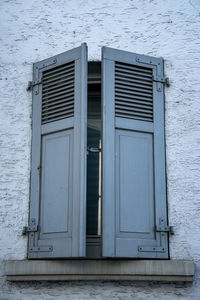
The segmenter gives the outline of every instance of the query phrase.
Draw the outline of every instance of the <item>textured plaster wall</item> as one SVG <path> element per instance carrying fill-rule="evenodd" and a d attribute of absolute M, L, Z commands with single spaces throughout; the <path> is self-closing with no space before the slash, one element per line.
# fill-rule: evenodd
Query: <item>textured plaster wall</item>
<path fill-rule="evenodd" d="M 100 59 L 100 50 L 103 45 L 121 49 L 165 58 L 165 74 L 170 78 L 171 84 L 170 88 L 166 89 L 166 132 L 169 220 L 175 227 L 176 234 L 170 238 L 170 251 L 172 259 L 193 259 L 196 264 L 196 276 L 193 284 L 183 286 L 123 282 L 51 283 L 5 283 L 3 264 L 0 264 L 0 299 L 138 299 L 200 299 L 200 136 L 200 0 L 128 0 L 124 1 L 120 0 L 58 0 L 0 0 L 0 7 L 0 260 L 26 258 L 27 239 L 21 235 L 23 226 L 27 224 L 29 200 L 30 149 L 31 143 L 31 94 L 26 91 L 27 82 L 32 79 L 32 63 L 78 46 L 83 42 L 87 42 L 89 49 L 89 59 Z"/>

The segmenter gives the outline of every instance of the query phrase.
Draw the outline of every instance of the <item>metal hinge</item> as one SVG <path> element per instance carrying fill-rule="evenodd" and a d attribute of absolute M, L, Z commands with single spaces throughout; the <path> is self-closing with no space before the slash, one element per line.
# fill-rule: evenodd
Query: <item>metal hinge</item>
<path fill-rule="evenodd" d="M 88 146 L 87 149 L 88 152 L 96 153 L 101 152 L 101 148 L 97 148 Z"/>
<path fill-rule="evenodd" d="M 42 84 L 42 77 L 40 80 L 34 81 L 28 81 L 28 85 L 26 90 L 29 91 L 30 91 L 34 88 L 33 87 L 37 85 Z"/>
<path fill-rule="evenodd" d="M 155 232 L 168 232 L 173 235 L 174 234 L 174 230 L 173 226 L 169 226 L 167 225 L 167 221 L 163 218 L 161 218 L 163 217 L 159 218 L 159 225 L 155 225 Z"/>
<path fill-rule="evenodd" d="M 156 77 L 152 76 L 154 77 L 152 78 L 154 82 L 162 83 L 166 85 L 168 88 L 170 85 L 169 78 L 167 77 Z"/>
<path fill-rule="evenodd" d="M 23 229 L 22 234 L 25 235 L 30 232 L 37 232 L 38 230 L 38 225 L 32 225 L 30 226 L 24 226 Z"/>
<path fill-rule="evenodd" d="M 29 226 L 27 226 L 23 227 L 23 229 L 22 234 L 25 235 L 28 233 L 30 233 L 29 236 L 29 250 L 31 253 L 36 252 L 52 252 L 53 250 L 53 246 L 40 246 L 36 243 L 38 243 L 38 234 L 35 232 L 38 232 L 39 227 L 40 226 L 36 225 L 36 219 L 34 218 L 33 217 L 30 221 Z"/>
<path fill-rule="evenodd" d="M 160 226 L 155 226 L 155 231 L 158 232 L 168 232 L 172 235 L 174 235 L 174 227 L 172 226 L 168 226 L 158 225 Z"/>
<path fill-rule="evenodd" d="M 37 232 L 38 230 L 38 225 L 36 225 L 36 221 L 34 217 L 29 224 L 29 226 L 24 226 L 23 229 L 22 234 L 25 235 L 30 232 Z"/>
<path fill-rule="evenodd" d="M 157 246 L 143 246 L 143 245 L 138 247 L 138 251 L 141 252 L 159 252 L 163 253 L 167 251 L 166 240 L 166 232 L 169 232 L 170 234 L 174 234 L 174 231 L 172 226 L 164 225 L 167 223 L 165 219 L 163 218 L 159 218 L 159 225 L 156 225 L 155 228 L 155 232 L 161 233 L 158 235 L 160 236 L 159 240 L 159 245 Z"/>

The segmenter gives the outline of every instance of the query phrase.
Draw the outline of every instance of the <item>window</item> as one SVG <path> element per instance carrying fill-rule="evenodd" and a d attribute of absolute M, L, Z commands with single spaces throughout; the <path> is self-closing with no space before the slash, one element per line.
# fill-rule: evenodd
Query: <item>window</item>
<path fill-rule="evenodd" d="M 87 44 L 83 44 L 79 47 L 33 65 L 33 123 L 31 189 L 28 258 L 108 257 L 117 258 L 168 258 L 168 246 L 165 168 L 164 119 L 164 72 L 162 59 L 135 54 L 106 47 L 102 48 L 102 62 L 87 62 Z"/>

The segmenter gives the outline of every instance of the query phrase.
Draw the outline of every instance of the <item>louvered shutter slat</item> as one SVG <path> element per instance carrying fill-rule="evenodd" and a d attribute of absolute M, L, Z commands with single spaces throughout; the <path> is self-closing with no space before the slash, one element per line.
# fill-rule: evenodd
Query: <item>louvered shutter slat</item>
<path fill-rule="evenodd" d="M 56 81 L 51 83 L 51 84 L 46 85 L 46 87 L 43 83 L 43 94 L 44 94 L 56 89 L 61 89 L 62 87 L 66 87 L 66 85 L 68 86 L 72 85 L 72 87 L 74 83 L 74 79 L 75 78 L 71 77 L 67 80 L 68 79 L 57 82 Z"/>
<path fill-rule="evenodd" d="M 147 73 L 146 72 L 142 73 L 141 71 L 136 68 L 137 69 L 127 69 L 120 66 L 119 68 L 116 63 L 115 74 L 117 75 L 121 75 L 122 73 L 125 78 L 127 77 L 132 78 L 137 76 L 138 80 L 151 81 L 152 79 L 152 74 L 151 72 Z"/>
<path fill-rule="evenodd" d="M 72 88 L 70 87 L 66 87 L 65 91 L 59 91 L 61 92 L 57 91 L 56 94 L 55 96 L 55 94 L 49 95 L 44 95 L 43 97 L 43 101 L 55 99 L 59 96 L 65 97 L 64 96 L 68 97 L 70 94 L 70 96 L 74 94 L 74 90 L 73 86 Z"/>
<path fill-rule="evenodd" d="M 68 107 L 68 109 L 66 113 L 65 106 L 64 108 L 56 109 L 54 109 L 51 111 L 48 110 L 44 115 L 43 113 L 43 118 L 46 119 L 44 118 L 48 116 L 50 118 L 58 117 L 60 115 L 68 115 L 68 113 L 73 114 L 74 108 L 72 107 L 73 108 Z"/>
<path fill-rule="evenodd" d="M 152 88 L 145 85 L 142 86 L 142 85 L 135 84 L 131 82 L 129 82 L 129 83 L 117 80 L 115 80 L 116 87 L 118 87 L 122 89 L 122 88 L 126 90 L 132 90 L 141 91 L 151 95 L 152 93 Z"/>
<path fill-rule="evenodd" d="M 53 121 L 65 118 L 72 117 L 74 113 L 74 108 L 73 104 L 74 100 L 72 96 L 74 96 L 74 77 L 75 75 L 74 62 L 70 63 L 60 67 L 56 67 L 52 69 L 43 72 L 42 100 L 42 124 Z M 57 98 L 61 94 L 65 99 L 65 105 L 64 103 L 60 106 L 58 106 Z M 46 105 L 51 101 L 51 107 Z M 72 105 L 69 106 L 69 100 Z"/>
<path fill-rule="evenodd" d="M 132 106 L 135 107 L 141 108 L 143 109 L 152 110 L 152 104 L 147 102 L 144 103 L 146 104 L 141 103 L 141 102 L 134 99 L 134 101 L 129 99 L 126 102 L 126 104 L 123 99 L 121 99 L 118 97 L 116 97 L 118 103 L 116 105 L 117 108 L 117 105 L 121 105 L 122 102 L 122 105 L 132 107 Z"/>
<path fill-rule="evenodd" d="M 63 66 L 60 66 L 56 67 L 51 69 L 53 70 L 48 70 L 48 74 L 46 74 L 47 79 L 49 76 L 56 75 L 56 76 L 62 74 L 62 73 L 67 71 L 67 72 L 72 70 L 73 69 L 74 71 L 74 61 L 71 62 L 66 64 L 61 65 Z"/>
<path fill-rule="evenodd" d="M 74 67 L 69 69 L 68 69 L 62 72 L 59 72 L 59 82 L 60 81 L 67 80 L 65 79 L 69 78 L 74 75 Z M 50 75 L 46 75 L 44 79 L 43 80 L 43 84 L 44 86 L 49 85 L 52 83 L 52 84 L 57 80 L 58 76 L 58 74 L 55 73 L 55 74 Z"/>
<path fill-rule="evenodd" d="M 123 105 L 115 105 L 116 111 L 116 112 L 124 114 L 123 113 L 123 111 L 131 114 L 135 112 L 135 113 L 142 114 L 152 115 L 152 111 L 145 110 L 134 106 L 135 107 L 131 106 L 126 106 L 122 104 Z"/>
<path fill-rule="evenodd" d="M 149 81 L 140 81 L 135 79 L 135 80 L 133 79 L 118 76 L 115 76 L 115 81 L 116 83 L 120 83 L 128 86 L 132 86 L 133 85 L 140 88 L 144 88 L 152 91 L 152 80 L 148 82 Z"/>
<path fill-rule="evenodd" d="M 130 96 L 132 95 L 134 97 L 138 96 L 139 97 L 144 97 L 144 98 L 148 100 L 146 101 L 152 101 L 152 99 L 151 95 L 148 94 L 142 91 L 133 90 L 125 88 L 123 88 L 116 86 L 115 90 L 117 95 L 118 93 L 122 94 L 125 98 L 125 95 L 128 95 L 127 98 L 128 99 L 129 99 L 129 94 Z"/>
<path fill-rule="evenodd" d="M 74 95 L 67 98 L 66 97 L 58 98 L 56 97 L 56 101 L 56 105 L 59 105 L 63 103 L 70 104 L 74 102 L 73 99 L 74 101 L 74 96 Z M 42 107 L 43 107 L 44 110 L 45 108 L 45 107 L 49 106 L 50 107 L 54 105 L 55 105 L 55 102 L 54 104 L 55 99 L 54 97 L 54 100 L 54 101 L 49 101 L 47 100 L 48 101 L 43 101 Z"/>
<path fill-rule="evenodd" d="M 124 101 L 124 97 L 128 103 L 129 102 L 141 103 L 141 100 L 143 100 L 149 105 L 151 104 L 152 106 L 152 102 L 151 98 L 143 97 L 142 97 L 138 95 L 134 95 L 128 94 L 128 96 L 126 95 L 127 93 L 120 92 L 116 91 L 115 94 L 116 99 L 119 100 L 120 100 Z"/>
<path fill-rule="evenodd" d="M 43 97 L 43 104 L 49 103 L 53 103 L 52 102 L 61 100 L 66 99 L 66 95 L 67 97 L 67 98 L 70 102 L 71 98 L 73 101 L 74 97 L 74 92 L 73 90 L 71 91 L 67 91 L 69 92 L 64 94 L 64 95 L 62 94 L 57 96 L 49 97 Z"/>
<path fill-rule="evenodd" d="M 147 68 L 142 68 L 135 66 L 134 67 L 127 64 L 123 64 L 121 63 L 115 62 L 115 115 L 119 117 L 124 117 L 134 119 L 146 120 L 151 121 L 153 120 L 153 105 L 149 111 L 149 106 L 147 107 L 148 111 L 142 110 L 144 109 L 139 109 L 137 105 L 134 106 L 134 100 L 137 100 L 145 109 L 146 101 L 147 100 L 152 103 L 153 93 L 152 70 Z M 132 79 L 128 81 L 124 76 L 124 70 L 128 69 Z M 138 81 L 140 78 L 150 75 L 149 81 Z M 118 96 L 119 91 L 124 96 L 123 100 L 118 101 Z M 144 96 L 144 100 L 138 101 L 137 96 L 138 95 Z M 129 94 L 133 95 L 132 96 L 132 106 L 128 105 L 130 101 Z"/>
<path fill-rule="evenodd" d="M 68 109 L 72 107 L 74 107 L 74 105 L 73 101 L 69 102 L 70 101 L 65 102 L 67 101 L 63 102 L 59 103 L 59 101 L 55 106 L 54 102 L 53 104 L 47 104 L 45 107 L 43 104 L 43 112 L 45 115 L 45 111 L 51 111 L 51 109 L 56 111 L 56 109 L 60 109 L 68 107 Z"/>
<path fill-rule="evenodd" d="M 116 65 L 119 69 L 122 68 L 120 69 L 125 69 L 126 71 L 126 69 L 134 71 L 134 70 L 140 73 L 140 72 L 147 75 L 148 73 L 151 74 L 152 72 L 150 68 L 145 68 L 144 66 L 144 68 L 138 65 L 127 64 L 127 63 L 116 61 Z"/>
<path fill-rule="evenodd" d="M 54 94 L 56 97 L 57 93 L 61 94 L 59 93 L 65 94 L 63 93 L 67 93 L 68 90 L 73 91 L 74 91 L 74 84 L 75 83 L 71 82 L 68 84 L 67 82 L 66 86 L 62 87 L 64 86 L 59 87 L 59 86 L 57 87 L 56 85 L 53 89 L 47 90 L 49 89 L 44 90 L 43 95 L 45 100 L 48 97 L 54 97 Z"/>

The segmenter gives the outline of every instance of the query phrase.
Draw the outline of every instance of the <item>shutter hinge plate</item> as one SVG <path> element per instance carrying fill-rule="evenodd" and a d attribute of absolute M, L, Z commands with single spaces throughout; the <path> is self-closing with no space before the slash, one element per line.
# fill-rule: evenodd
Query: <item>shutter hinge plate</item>
<path fill-rule="evenodd" d="M 157 77 L 153 76 L 153 78 L 152 78 L 154 82 L 162 83 L 166 85 L 168 88 L 170 85 L 169 78 L 167 77 Z"/>
<path fill-rule="evenodd" d="M 161 253 L 166 251 L 165 247 L 160 246 L 160 247 L 145 246 L 141 247 L 140 245 L 138 248 L 139 253 L 140 252 L 161 252 Z"/>
<path fill-rule="evenodd" d="M 174 235 L 174 227 L 172 226 L 166 226 L 158 225 L 160 226 L 155 226 L 155 231 L 158 232 L 168 232 L 172 235 Z"/>
<path fill-rule="evenodd" d="M 34 86 L 36 86 L 40 84 L 42 84 L 42 77 L 40 80 L 34 81 L 28 81 L 28 85 L 26 90 L 29 91 L 31 91 L 32 90 Z"/>
<path fill-rule="evenodd" d="M 53 247 L 51 246 L 37 246 L 35 247 L 30 247 L 30 252 L 52 252 L 53 251 Z"/>
<path fill-rule="evenodd" d="M 25 235 L 30 232 L 37 232 L 38 230 L 38 226 L 36 225 L 33 225 L 29 226 L 24 226 L 23 229 L 22 234 Z"/>
<path fill-rule="evenodd" d="M 53 59 L 49 60 L 45 63 L 42 63 L 39 65 L 39 69 L 45 68 L 49 66 L 53 65 L 57 63 L 57 58 L 54 57 Z"/>
<path fill-rule="evenodd" d="M 38 225 L 36 225 L 36 219 L 34 218 L 32 218 L 28 226 L 24 226 L 23 229 L 22 234 L 25 235 L 30 232 L 37 232 L 38 230 Z"/>

